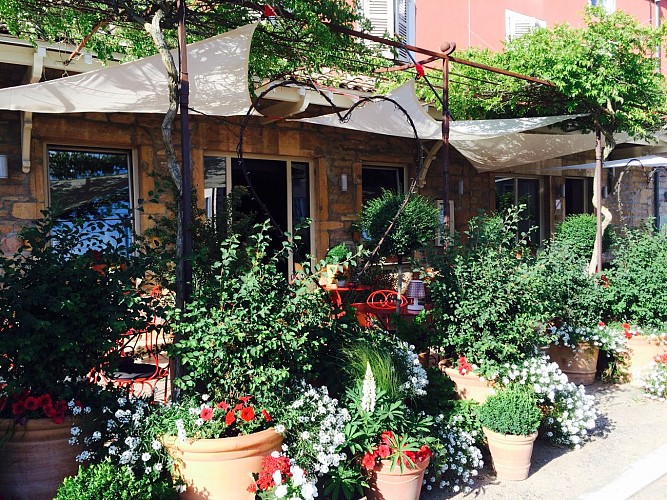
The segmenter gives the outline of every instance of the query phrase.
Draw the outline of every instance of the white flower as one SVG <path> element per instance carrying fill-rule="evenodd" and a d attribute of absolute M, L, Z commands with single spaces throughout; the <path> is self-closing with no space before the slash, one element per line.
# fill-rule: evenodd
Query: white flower
<path fill-rule="evenodd" d="M 81 433 L 81 429 L 77 426 L 71 428 L 71 435 L 73 436 L 77 436 Z"/>
<path fill-rule="evenodd" d="M 203 394 L 201 397 L 204 402 L 205 400 L 205 402 L 209 400 L 210 398 L 211 397 L 207 394 Z"/>
<path fill-rule="evenodd" d="M 283 484 L 282 484 L 275 488 L 274 495 L 278 498 L 282 498 L 286 496 L 288 492 L 287 486 Z"/>
<path fill-rule="evenodd" d="M 302 485 L 301 494 L 304 500 L 311 500 L 319 495 L 315 484 L 311 483 L 306 483 Z"/>
<path fill-rule="evenodd" d="M 363 392 L 362 396 L 361 405 L 362 409 L 367 413 L 372 414 L 375 408 L 376 398 L 376 386 L 374 376 L 369 362 L 367 362 L 367 366 L 362 388 Z"/>
<path fill-rule="evenodd" d="M 147 452 L 144 452 L 141 456 L 142 461 L 146 462 L 150 460 L 151 458 L 151 454 Z"/>
<path fill-rule="evenodd" d="M 275 425 L 274 429 L 276 433 L 283 434 L 285 431 L 285 426 L 282 424 L 279 424 Z"/>

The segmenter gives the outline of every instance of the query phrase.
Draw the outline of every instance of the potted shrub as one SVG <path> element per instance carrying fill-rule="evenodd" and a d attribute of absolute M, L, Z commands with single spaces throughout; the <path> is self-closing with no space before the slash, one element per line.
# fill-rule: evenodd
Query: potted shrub
<path fill-rule="evenodd" d="M 487 399 L 485 403 L 479 408 L 478 417 L 483 427 L 483 431 L 488 441 L 489 447 L 498 479 L 505 480 L 522 480 L 528 477 L 533 446 L 541 420 L 542 414 L 536 403 L 535 395 L 530 390 L 520 386 L 513 386 L 502 390 Z"/>
<path fill-rule="evenodd" d="M 90 377 L 91 372 L 101 367 L 112 372 L 120 356 L 115 348 L 123 333 L 146 324 L 141 318 L 143 299 L 134 292 L 133 277 L 144 275 L 139 257 L 131 257 L 131 251 L 115 240 L 104 239 L 85 222 L 58 224 L 46 213 L 46 217 L 23 229 L 21 234 L 25 243 L 13 257 L 0 256 L 0 358 L 0 379 L 4 382 L 0 389 L 0 435 L 4 436 L 0 451 L 0 491 L 12 497 L 27 498 L 53 497 L 64 476 L 77 473 L 75 457 L 81 451 L 68 445 L 73 418 L 79 420 L 88 413 L 101 388 Z M 52 458 L 47 465 L 43 461 L 47 455 Z"/>
<path fill-rule="evenodd" d="M 327 328 L 332 321 L 320 290 L 310 287 L 310 277 L 298 275 L 290 284 L 276 267 L 279 256 L 268 255 L 269 244 L 266 225 L 250 237 L 247 246 L 242 247 L 234 235 L 223 241 L 219 261 L 206 266 L 217 271 L 209 280 L 200 279 L 186 310 L 170 313 L 176 338 L 168 352 L 181 362 L 183 372 L 174 382 L 180 399 L 156 414 L 152 420 L 151 433 L 165 443 L 177 461 L 176 473 L 186 484 L 186 497 L 196 498 L 197 492 L 207 490 L 223 498 L 244 499 L 255 497 L 247 489 L 252 482 L 251 474 L 259 474 L 263 457 L 281 449 L 282 436 L 269 426 L 290 399 L 288 389 L 291 381 L 312 378 L 313 361 L 327 340 Z M 219 456 L 214 477 L 205 479 L 192 476 L 189 471 L 197 470 L 209 448 Z M 246 451 L 230 454 L 244 457 L 238 469 L 231 469 L 233 460 L 222 457 L 224 450 L 234 450 L 240 447 Z"/>
<path fill-rule="evenodd" d="M 329 249 L 325 258 L 325 265 L 320 271 L 319 283 L 323 286 L 329 286 L 335 284 L 338 286 L 345 286 L 347 283 L 338 285 L 338 282 L 346 281 L 348 274 L 348 265 L 347 260 L 351 257 L 351 253 L 345 244 L 341 243 Z"/>
<path fill-rule="evenodd" d="M 518 236 L 517 230 L 520 212 L 519 208 L 496 215 L 481 215 L 471 219 L 465 236 L 446 251 L 438 266 L 439 271 L 429 285 L 430 295 L 433 305 L 434 341 L 446 351 L 452 366 L 457 359 L 464 359 L 472 369 L 465 372 L 477 378 L 497 372 L 500 365 L 516 363 L 534 355 L 538 346 L 544 343 L 544 328 L 550 317 L 548 307 L 539 300 L 539 283 L 533 257 L 527 243 L 527 238 Z"/>
<path fill-rule="evenodd" d="M 438 209 L 432 201 L 423 196 L 416 194 L 405 194 L 384 190 L 380 197 L 368 201 L 363 208 L 358 224 L 366 244 L 373 248 L 382 242 L 379 250 L 381 255 L 388 256 L 398 256 L 398 276 L 397 291 L 400 299 L 402 287 L 402 257 L 411 256 L 415 251 L 425 248 L 433 243 L 440 221 Z M 386 234 L 391 225 L 391 230 Z"/>

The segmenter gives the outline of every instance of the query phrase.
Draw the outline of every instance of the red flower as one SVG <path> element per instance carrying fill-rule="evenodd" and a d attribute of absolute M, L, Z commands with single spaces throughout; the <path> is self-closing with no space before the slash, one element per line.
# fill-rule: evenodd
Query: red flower
<path fill-rule="evenodd" d="M 60 424 L 64 422 L 64 415 L 62 414 L 56 414 L 56 415 L 52 417 L 52 419 L 53 423 L 58 424 Z"/>
<path fill-rule="evenodd" d="M 24 405 L 26 410 L 31 411 L 36 411 L 39 407 L 39 399 L 31 396 L 30 396 L 25 399 Z"/>
<path fill-rule="evenodd" d="M 380 458 L 383 459 L 387 458 L 391 453 L 391 450 L 389 446 L 385 444 L 380 444 L 378 447 L 377 453 Z"/>
<path fill-rule="evenodd" d="M 209 407 L 203 407 L 200 413 L 200 418 L 205 421 L 208 421 L 212 419 L 213 415 L 213 409 Z"/>
<path fill-rule="evenodd" d="M 255 417 L 255 413 L 252 407 L 246 407 L 241 410 L 241 417 L 244 421 L 248 422 L 252 421 Z"/>
<path fill-rule="evenodd" d="M 633 336 L 633 334 L 627 330 L 624 330 L 624 335 L 627 339 L 631 339 Z"/>
<path fill-rule="evenodd" d="M 461 375 L 465 375 L 466 373 L 471 372 L 473 368 L 471 364 L 468 363 L 466 357 L 464 356 L 460 356 L 458 360 L 459 367 L 458 370 Z"/>
<path fill-rule="evenodd" d="M 432 453 L 430 449 L 427 445 L 422 445 L 417 453 L 417 458 L 420 462 L 425 460 L 428 458 L 432 457 Z"/>
<path fill-rule="evenodd" d="M 22 415 L 25 411 L 25 406 L 24 401 L 20 400 L 21 401 L 17 401 L 12 404 L 12 411 L 13 415 L 17 416 Z"/>
<path fill-rule="evenodd" d="M 248 486 L 247 491 L 251 493 L 256 493 L 257 489 L 257 484 L 254 482 Z"/>
<path fill-rule="evenodd" d="M 393 435 L 392 431 L 385 431 L 381 433 L 381 439 L 382 443 L 389 445 L 391 440 L 393 439 Z"/>
<path fill-rule="evenodd" d="M 235 406 L 233 410 L 233 411 L 237 411 L 242 409 L 245 406 L 241 403 L 240 403 L 236 405 Z"/>
<path fill-rule="evenodd" d="M 364 456 L 362 460 L 362 465 L 365 469 L 370 470 L 374 468 L 375 466 L 375 454 L 367 452 Z"/>
<path fill-rule="evenodd" d="M 225 421 L 228 426 L 232 425 L 235 421 L 234 411 L 231 411 L 226 414 Z"/>
<path fill-rule="evenodd" d="M 265 409 L 262 409 L 261 412 L 266 421 L 268 422 L 272 421 L 272 417 L 270 415 Z"/>
<path fill-rule="evenodd" d="M 62 400 L 58 400 L 55 404 L 54 407 L 57 413 L 61 413 L 64 414 L 67 410 L 67 405 L 66 401 Z"/>
<path fill-rule="evenodd" d="M 252 397 L 253 396 L 243 396 L 245 397 L 241 397 L 238 399 L 244 403 L 247 403 Z"/>
<path fill-rule="evenodd" d="M 42 409 L 46 417 L 53 418 L 56 414 L 57 413 L 53 405 L 52 404 L 48 404 L 44 406 L 43 405 Z"/>
<path fill-rule="evenodd" d="M 222 411 L 226 411 L 229 409 L 229 405 L 226 402 L 222 401 L 215 406 L 218 408 L 224 410 Z"/>
<path fill-rule="evenodd" d="M 52 399 L 50 395 L 48 394 L 44 394 L 39 398 L 40 402 L 40 406 L 43 408 L 48 405 L 52 405 Z"/>
<path fill-rule="evenodd" d="M 603 328 L 607 325 L 602 321 L 599 321 L 598 326 L 602 328 Z"/>
<path fill-rule="evenodd" d="M 417 462 L 415 453 L 411 451 L 405 451 L 404 453 L 403 464 L 409 466 L 411 463 L 414 464 Z"/>
<path fill-rule="evenodd" d="M 629 330 L 631 326 L 627 323 L 623 323 L 622 326 L 623 329 L 625 330 Z"/>

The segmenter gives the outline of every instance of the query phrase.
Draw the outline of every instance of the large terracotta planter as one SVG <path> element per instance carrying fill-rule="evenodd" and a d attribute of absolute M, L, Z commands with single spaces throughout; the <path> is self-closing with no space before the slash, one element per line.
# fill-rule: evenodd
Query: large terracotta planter
<path fill-rule="evenodd" d="M 576 350 L 570 347 L 559 345 L 551 345 L 549 348 L 549 355 L 552 361 L 557 363 L 562 372 L 566 374 L 569 381 L 579 385 L 590 385 L 594 382 L 597 369 L 597 363 L 599 352 L 599 348 L 587 342 L 577 343 Z"/>
<path fill-rule="evenodd" d="M 653 361 L 655 357 L 667 352 L 667 346 L 664 342 L 664 338 L 655 336 L 643 335 L 634 335 L 627 342 L 629 356 L 628 359 L 628 371 L 631 377 L 631 385 L 640 385 L 640 378 Z"/>
<path fill-rule="evenodd" d="M 516 481 L 525 479 L 529 476 L 533 446 L 538 433 L 536 432 L 528 436 L 522 436 L 499 434 L 483 426 L 483 431 L 487 439 L 489 448 L 493 461 L 494 468 L 498 479 L 503 480 L 511 480 Z"/>
<path fill-rule="evenodd" d="M 13 419 L 0 419 L 0 441 L 9 436 L 8 440 L 0 445 L 0 498 L 16 500 L 50 500 L 54 498 L 63 478 L 77 474 L 79 465 L 75 459 L 82 451 L 81 447 L 70 445 L 72 419 L 67 419 L 61 424 L 56 424 L 46 418 L 27 420 L 25 425 L 14 425 Z"/>
<path fill-rule="evenodd" d="M 461 399 L 473 400 L 483 404 L 489 396 L 495 393 L 491 382 L 480 378 L 479 376 L 471 373 L 466 373 L 465 375 L 461 375 L 457 368 L 447 368 L 443 367 L 442 370 L 455 384 L 457 393 Z"/>
<path fill-rule="evenodd" d="M 186 491 L 180 494 L 180 498 L 186 500 L 254 500 L 256 494 L 248 492 L 247 488 L 253 481 L 252 474 L 260 472 L 261 459 L 275 451 L 280 451 L 283 439 L 272 427 L 271 429 L 236 437 L 212 439 L 202 439 L 191 442 L 178 441 L 174 436 L 166 437 L 163 441 L 167 449 L 174 459 L 176 472 L 186 482 Z"/>
<path fill-rule="evenodd" d="M 411 468 L 407 466 L 403 466 L 403 472 L 398 464 L 391 470 L 391 460 L 382 460 L 371 472 L 368 481 L 369 486 L 366 490 L 366 496 L 367 500 L 418 500 L 422 486 L 423 477 L 430 460 L 430 458 L 415 464 L 416 468 Z"/>

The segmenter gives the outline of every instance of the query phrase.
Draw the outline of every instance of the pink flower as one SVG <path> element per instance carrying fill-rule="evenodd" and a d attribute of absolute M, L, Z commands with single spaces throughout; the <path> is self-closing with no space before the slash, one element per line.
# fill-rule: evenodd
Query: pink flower
<path fill-rule="evenodd" d="M 383 459 L 387 458 L 391 453 L 391 450 L 389 446 L 385 444 L 380 444 L 378 447 L 377 453 L 380 458 Z"/>
<path fill-rule="evenodd" d="M 208 421 L 212 419 L 213 415 L 213 409 L 209 407 L 203 407 L 200 413 L 200 418 L 205 421 Z"/>

